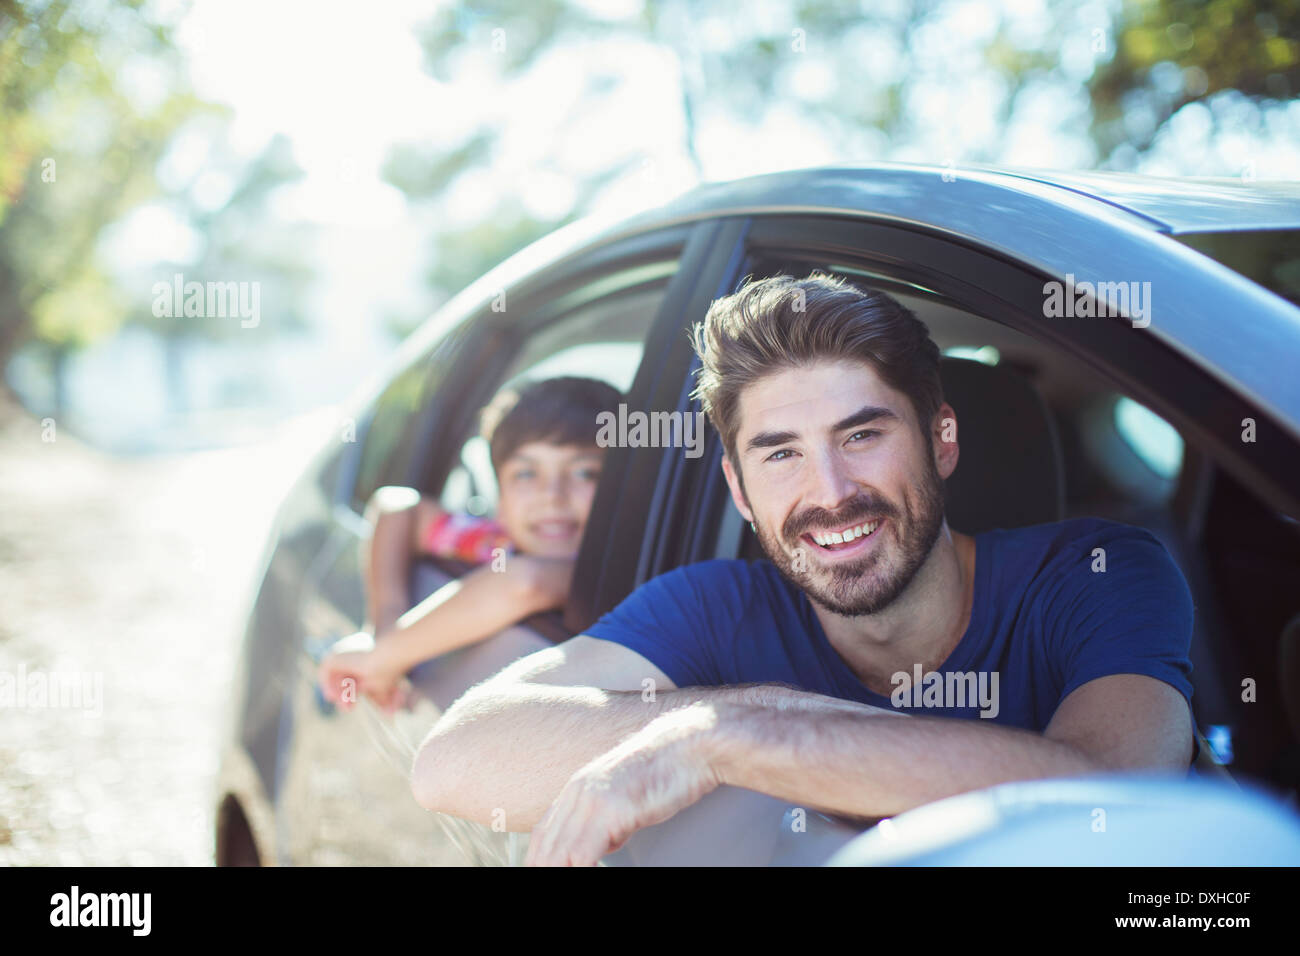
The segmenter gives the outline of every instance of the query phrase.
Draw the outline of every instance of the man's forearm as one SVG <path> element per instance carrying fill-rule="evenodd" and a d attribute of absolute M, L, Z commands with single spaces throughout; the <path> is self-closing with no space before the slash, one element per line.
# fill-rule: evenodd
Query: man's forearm
<path fill-rule="evenodd" d="M 411 778 L 417 800 L 427 808 L 483 823 L 495 822 L 503 810 L 508 830 L 529 830 L 540 819 L 570 777 L 580 768 L 666 712 L 702 701 L 769 711 L 782 720 L 795 713 L 897 717 L 893 712 L 775 685 L 738 685 L 706 688 L 694 687 L 647 694 L 506 680 L 492 681 L 465 694 L 435 725 L 419 750 Z"/>
<path fill-rule="evenodd" d="M 929 717 L 890 721 L 877 714 L 841 712 L 774 713 L 772 709 L 720 702 L 716 724 L 701 744 L 722 783 L 749 789 L 828 812 L 859 817 L 886 817 L 941 798 L 1009 781 L 1085 774 L 1105 769 L 1078 749 L 1029 731 L 977 722 Z"/>

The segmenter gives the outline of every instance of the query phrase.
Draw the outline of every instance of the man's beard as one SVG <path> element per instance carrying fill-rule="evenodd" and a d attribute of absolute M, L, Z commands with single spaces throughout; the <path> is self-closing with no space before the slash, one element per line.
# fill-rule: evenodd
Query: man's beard
<path fill-rule="evenodd" d="M 834 513 L 815 508 L 790 517 L 781 531 L 788 548 L 766 528 L 757 527 L 757 537 L 766 554 L 786 579 L 809 595 L 811 599 L 836 614 L 852 617 L 874 614 L 888 607 L 905 591 L 930 554 L 944 524 L 943 482 L 932 459 L 927 456 L 928 469 L 915 498 L 905 492 L 901 507 L 878 496 L 862 494 Z M 800 536 L 811 529 L 841 528 L 883 518 L 889 520 L 875 533 L 888 532 L 892 540 L 876 542 L 869 552 L 857 560 L 826 566 L 817 562 L 818 545 L 810 544 Z"/>

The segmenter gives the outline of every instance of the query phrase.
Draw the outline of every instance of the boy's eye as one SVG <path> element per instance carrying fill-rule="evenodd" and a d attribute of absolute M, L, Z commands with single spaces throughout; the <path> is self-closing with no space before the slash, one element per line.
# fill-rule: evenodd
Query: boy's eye
<path fill-rule="evenodd" d="M 793 449 L 781 449 L 768 457 L 765 461 L 779 461 L 784 460 L 784 456 L 794 455 Z"/>
<path fill-rule="evenodd" d="M 599 479 L 601 472 L 600 468 L 591 467 L 581 469 L 576 473 L 581 480 L 594 482 Z"/>
<path fill-rule="evenodd" d="M 536 473 L 530 469 L 522 469 L 515 472 L 513 476 L 512 476 L 514 480 L 528 480 L 534 477 Z"/>
<path fill-rule="evenodd" d="M 877 436 L 879 432 L 875 430 L 861 430 L 849 436 L 849 441 L 860 438 L 864 440 Z"/>

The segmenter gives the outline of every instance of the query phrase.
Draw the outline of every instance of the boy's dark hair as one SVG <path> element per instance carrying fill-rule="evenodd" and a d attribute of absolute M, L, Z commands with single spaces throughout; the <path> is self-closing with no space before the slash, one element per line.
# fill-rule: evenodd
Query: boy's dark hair
<path fill-rule="evenodd" d="M 624 396 L 619 390 L 605 382 L 587 377 L 563 376 L 520 385 L 500 391 L 484 409 L 481 416 L 481 434 L 489 443 L 493 469 L 499 472 L 504 462 L 524 444 L 539 441 L 559 445 L 596 446 L 597 417 L 600 412 L 608 411 L 616 414 Z"/>
<path fill-rule="evenodd" d="M 857 288 L 842 279 L 816 272 L 801 280 L 784 275 L 746 283 L 739 291 L 714 301 L 702 322 L 694 326 L 693 343 L 701 362 L 694 394 L 720 435 L 727 455 L 735 464 L 739 396 L 745 387 L 768 374 L 819 359 L 855 359 L 869 364 L 888 385 L 906 394 L 913 404 L 921 431 L 927 434 L 932 418 L 944 399 L 939 374 L 940 352 L 923 323 L 909 310 L 885 293 Z"/>

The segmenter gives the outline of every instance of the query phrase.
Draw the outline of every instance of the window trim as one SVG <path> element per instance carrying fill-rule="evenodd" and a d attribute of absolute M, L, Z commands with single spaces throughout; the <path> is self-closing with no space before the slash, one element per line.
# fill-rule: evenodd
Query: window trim
<path fill-rule="evenodd" d="M 609 448 L 574 571 L 575 584 L 565 611 L 565 625 L 578 634 L 624 598 L 638 584 L 643 552 L 655 536 L 649 531 L 664 484 L 667 464 L 660 448 Z M 693 354 L 687 332 L 724 288 L 735 280 L 742 261 L 743 238 L 749 222 L 748 217 L 726 217 L 697 222 L 681 255 L 678 272 L 672 279 L 651 330 L 641 364 L 626 400 L 630 410 L 674 408 L 683 395 L 683 377 L 675 372 L 686 365 Z"/>

